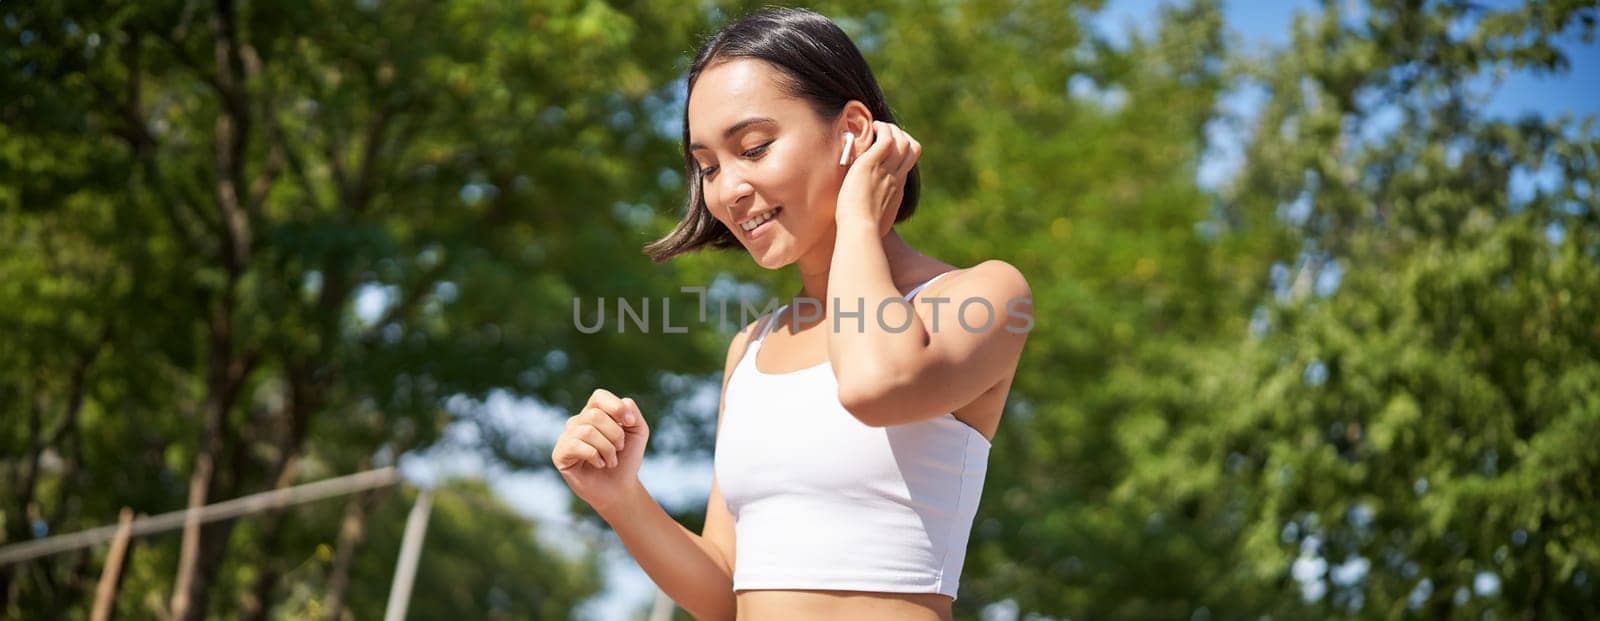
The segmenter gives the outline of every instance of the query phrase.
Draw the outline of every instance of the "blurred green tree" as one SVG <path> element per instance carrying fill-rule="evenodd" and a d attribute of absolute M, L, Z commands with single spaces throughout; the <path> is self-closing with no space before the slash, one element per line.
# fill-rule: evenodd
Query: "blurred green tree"
<path fill-rule="evenodd" d="M 566 619 L 582 599 L 600 590 L 597 555 L 590 554 L 574 564 L 546 554 L 535 543 L 536 530 L 493 497 L 488 487 L 463 481 L 447 484 L 436 493 L 408 618 L 447 621 L 463 619 Z M 349 619 L 382 618 L 395 565 L 394 551 L 399 549 L 407 511 L 415 494 L 386 498 L 374 513 L 386 517 L 371 524 L 370 545 L 362 546 L 355 558 L 352 572 L 364 578 L 349 583 Z M 326 601 L 313 592 L 301 605 L 305 612 L 317 611 L 327 618 Z M 294 617 L 293 599 L 283 612 Z"/>
<path fill-rule="evenodd" d="M 1174 434 L 1164 450 L 1180 457 L 1151 470 L 1142 494 L 1168 489 L 1176 508 L 1207 516 L 1235 536 L 1236 576 L 1199 602 L 1221 613 L 1356 617 L 1463 616 L 1586 618 L 1600 614 L 1600 594 L 1591 577 L 1600 571 L 1600 463 L 1587 441 L 1600 433 L 1600 261 L 1600 148 L 1592 119 L 1487 116 L 1483 76 L 1564 71 L 1567 61 L 1555 42 L 1568 35 L 1592 44 L 1598 12 L 1593 2 L 1537 3 L 1492 7 L 1472 3 L 1330 2 L 1296 21 L 1290 46 L 1246 73 L 1268 92 L 1242 172 L 1224 194 L 1225 218 L 1237 228 L 1280 228 L 1293 250 L 1274 267 L 1272 299 L 1263 300 L 1256 337 L 1206 358 L 1229 374 L 1201 373 L 1196 379 L 1238 386 L 1210 393 L 1214 409 Z"/>
<path fill-rule="evenodd" d="M 621 13 L 602 3 L 404 2 L 263 4 L 227 2 L 88 3 L 46 2 L 1 7 L 0 108 L 0 323 L 3 327 L 0 434 L 5 443 L 4 542 L 111 522 L 122 505 L 153 513 L 348 472 L 430 445 L 452 420 L 479 424 L 501 458 L 514 463 L 542 463 L 548 447 L 531 446 L 478 406 L 492 391 L 505 390 L 573 409 L 601 384 L 660 403 L 674 392 L 653 375 L 660 368 L 711 367 L 721 352 L 614 332 L 582 335 L 569 322 L 575 299 L 677 293 L 641 255 L 640 213 L 680 195 L 672 180 L 674 141 L 649 113 L 676 76 L 675 49 L 702 16 L 660 6 Z M 175 558 L 153 547 L 135 549 L 134 564 L 159 559 L 165 579 L 145 586 L 171 595 L 158 611 L 183 620 L 224 613 L 263 618 L 277 599 L 279 573 L 307 552 L 284 543 L 307 533 L 336 533 L 337 521 L 286 520 L 281 514 L 255 516 L 241 537 L 236 520 L 187 531 Z M 36 610 L 85 612 L 98 568 L 87 551 L 0 569 L 0 606 L 11 618 Z"/>
<path fill-rule="evenodd" d="M 1000 256 L 1030 275 L 1038 318 L 995 445 L 956 607 L 961 619 L 1007 600 L 1019 613 L 1099 618 L 1505 616 L 1594 617 L 1600 558 L 1592 438 L 1600 424 L 1598 146 L 1591 119 L 1492 119 L 1482 112 L 1481 76 L 1504 71 L 1561 71 L 1557 37 L 1576 31 L 1592 43 L 1595 3 L 1332 2 L 1296 21 L 1288 47 L 1257 59 L 1233 49 L 1214 0 L 1165 5 L 1150 30 L 1116 46 L 1088 25 L 1102 2 L 819 3 L 863 48 L 903 126 L 923 143 L 924 210 L 901 231 L 927 253 L 962 266 Z M 638 248 L 669 228 L 681 210 L 681 76 L 698 36 L 761 3 L 715 3 L 690 9 L 644 2 L 374 2 L 265 5 L 166 1 L 136 5 L 39 2 L 0 11 L 0 268 L 0 515 L 5 543 L 109 522 L 122 505 L 153 512 L 366 468 L 435 443 L 448 423 L 466 421 L 505 464 L 544 468 L 546 449 L 482 405 L 501 392 L 572 410 L 598 385 L 638 397 L 658 429 L 652 451 L 706 457 L 715 413 L 694 397 L 717 382 L 727 331 L 663 335 L 573 329 L 573 299 L 625 296 L 694 304 L 677 286 L 793 290 L 795 274 L 767 274 L 735 251 L 650 265 Z M 373 616 L 381 606 L 406 501 L 382 492 L 239 521 L 138 544 L 124 579 L 123 615 L 158 616 L 186 594 L 188 617 Z M 420 583 L 438 599 L 412 602 L 417 616 L 561 616 L 595 586 L 589 565 L 558 560 L 478 488 L 440 495 Z M 0 570 L 0 608 L 9 619 L 42 609 L 85 617 L 100 559 L 89 550 Z M 1212 127 L 1235 122 L 1221 98 L 1251 88 L 1263 93 L 1239 172 L 1215 192 L 1195 182 Z"/>

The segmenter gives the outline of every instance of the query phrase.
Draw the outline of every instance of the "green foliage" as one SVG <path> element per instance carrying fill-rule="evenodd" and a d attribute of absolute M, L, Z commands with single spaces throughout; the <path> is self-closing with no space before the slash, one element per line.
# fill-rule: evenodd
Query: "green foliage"
<path fill-rule="evenodd" d="M 1131 369 L 1110 377 L 1111 407 L 1082 419 L 1071 413 L 1048 432 L 1114 440 L 1092 464 L 1067 460 L 1068 467 L 1110 469 L 1109 481 L 1087 481 L 1062 503 L 1039 491 L 1055 463 L 1038 453 L 1027 470 L 1038 485 L 1007 489 L 1000 504 L 1037 529 L 1019 538 L 997 537 L 996 564 L 1058 533 L 1065 544 L 1030 584 L 1056 577 L 1066 588 L 1028 591 L 1021 608 L 1095 616 L 1180 617 L 1202 609 L 1226 617 L 1373 617 L 1478 615 L 1583 617 L 1594 614 L 1596 462 L 1580 448 L 1595 430 L 1597 256 L 1596 141 L 1592 121 L 1488 118 L 1471 78 L 1492 69 L 1558 69 L 1548 41 L 1569 28 L 1592 35 L 1594 7 L 1532 5 L 1496 11 L 1451 5 L 1366 4 L 1358 17 L 1329 2 L 1322 13 L 1299 18 L 1289 48 L 1263 59 L 1240 59 L 1240 84 L 1263 86 L 1266 96 L 1240 172 L 1222 192 L 1216 220 L 1224 265 L 1257 266 L 1240 274 L 1271 287 L 1232 299 L 1257 306 L 1249 331 L 1236 323 L 1174 343 L 1152 333 Z M 1512 191 L 1519 175 L 1555 180 L 1529 196 Z"/>
<path fill-rule="evenodd" d="M 0 73 L 7 96 L 0 104 L 0 325 L 0 441 L 4 441 L 4 542 L 26 540 L 38 529 L 60 534 L 113 521 L 122 505 L 152 514 L 185 506 L 193 478 L 213 501 L 359 469 L 433 443 L 453 420 L 479 425 L 495 452 L 509 463 L 539 464 L 549 448 L 516 444 L 474 404 L 502 389 L 574 410 L 597 384 L 658 402 L 674 394 L 653 375 L 657 369 L 711 366 L 721 353 L 654 339 L 578 334 L 569 321 L 574 296 L 661 296 L 669 291 L 637 261 L 644 238 L 629 204 L 659 205 L 679 193 L 659 180 L 674 148 L 649 113 L 676 74 L 672 47 L 698 25 L 693 17 L 660 8 L 623 14 L 602 4 L 459 2 L 257 4 L 166 2 L 106 5 L 46 2 L 4 7 Z M 282 540 L 336 532 L 337 521 L 262 516 L 261 521 L 207 527 L 197 577 L 201 611 L 259 618 L 278 598 L 272 573 L 294 566 Z M 86 611 L 98 567 L 87 555 L 67 555 L 0 571 L 0 606 L 10 617 L 36 610 Z M 162 550 L 136 548 L 130 576 L 157 576 L 122 599 L 162 607 L 173 587 L 175 540 L 161 539 Z M 550 601 L 575 601 L 575 590 Z"/>
<path fill-rule="evenodd" d="M 462 483 L 448 485 L 436 493 L 408 617 L 416 619 L 565 619 L 582 598 L 599 591 L 598 557 L 591 555 L 575 563 L 543 552 L 533 539 L 537 530 L 495 499 L 485 486 Z M 354 619 L 382 618 L 407 513 L 415 494 L 391 498 L 375 512 L 388 517 L 373 524 L 372 545 L 364 547 L 356 560 L 356 573 L 371 578 L 351 585 L 350 610 Z M 287 607 L 283 612 L 293 619 L 295 612 Z M 313 600 L 306 601 L 306 610 L 314 609 Z"/>
<path fill-rule="evenodd" d="M 1296 19 L 1288 46 L 1256 57 L 1232 48 L 1213 0 L 1164 7 L 1152 29 L 1117 47 L 1087 25 L 1101 2 L 822 3 L 862 47 L 902 125 L 922 142 L 923 207 L 901 232 L 924 252 L 961 266 L 1002 257 L 1030 277 L 1037 318 L 995 446 L 956 607 L 960 619 L 1007 599 L 1021 613 L 1093 618 L 1597 616 L 1600 548 L 1593 436 L 1600 432 L 1600 145 L 1592 120 L 1487 117 L 1479 77 L 1505 71 L 1561 72 L 1567 63 L 1554 40 L 1575 32 L 1592 44 L 1594 2 L 1536 2 L 1488 9 L 1472 3 L 1332 2 Z M 450 423 L 468 423 L 501 464 L 542 469 L 548 451 L 479 405 L 500 392 L 574 410 L 596 386 L 636 396 L 659 431 L 654 451 L 709 457 L 712 413 L 691 395 L 718 380 L 729 331 L 579 333 L 571 323 L 573 298 L 672 299 L 674 310 L 694 308 L 679 286 L 746 283 L 792 291 L 796 274 L 767 274 L 737 253 L 702 254 L 655 266 L 639 250 L 672 226 L 682 206 L 680 79 L 699 36 L 761 3 L 723 3 L 695 10 L 638 2 L 84 3 L 56 0 L 0 9 L 0 358 L 0 544 L 109 523 L 124 505 L 149 514 L 184 507 L 195 476 L 215 500 L 355 471 L 437 443 Z M 207 528 L 202 616 L 304 618 L 327 612 L 341 549 L 350 551 L 347 617 L 379 616 L 412 493 L 387 491 Z M 416 618 L 561 618 L 598 587 L 593 560 L 566 560 L 482 488 L 460 483 L 438 494 L 412 613 Z M 104 547 L 0 569 L 0 615 L 86 617 Z M 180 545 L 176 532 L 136 543 L 117 601 L 124 618 L 162 616 L 173 592 Z M 1236 122 L 1220 103 L 1240 91 L 1261 93 L 1238 173 L 1215 191 L 1197 185 L 1209 128 Z M 340 535 L 351 514 L 367 527 L 354 539 Z"/>

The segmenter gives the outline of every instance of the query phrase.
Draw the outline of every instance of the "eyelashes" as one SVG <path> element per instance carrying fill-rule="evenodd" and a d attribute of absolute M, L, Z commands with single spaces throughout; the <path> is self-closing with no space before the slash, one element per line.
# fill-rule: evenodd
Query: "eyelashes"
<path fill-rule="evenodd" d="M 758 158 L 766 153 L 773 141 L 771 141 L 753 148 L 743 153 L 743 156 L 751 158 Z M 714 174 L 721 166 L 713 166 L 711 167 L 702 169 L 701 174 L 701 178 L 708 178 Z"/>

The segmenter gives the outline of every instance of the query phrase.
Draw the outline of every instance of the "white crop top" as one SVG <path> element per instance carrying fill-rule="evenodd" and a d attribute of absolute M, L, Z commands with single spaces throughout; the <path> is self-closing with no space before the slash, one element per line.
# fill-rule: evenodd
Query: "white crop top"
<path fill-rule="evenodd" d="M 714 473 L 736 526 L 733 591 L 757 589 L 802 589 L 944 594 L 954 598 L 986 472 L 990 441 L 951 413 L 913 423 L 883 427 L 868 427 L 843 408 L 837 398 L 837 384 L 829 362 L 784 374 L 763 373 L 756 368 L 756 351 L 787 304 L 773 313 L 732 372 L 726 391 L 723 418 L 714 449 Z M 938 276 L 909 291 L 908 300 Z"/>

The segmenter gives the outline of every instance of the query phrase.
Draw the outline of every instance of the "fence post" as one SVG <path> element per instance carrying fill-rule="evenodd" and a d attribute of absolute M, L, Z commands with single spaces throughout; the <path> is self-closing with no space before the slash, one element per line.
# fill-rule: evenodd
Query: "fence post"
<path fill-rule="evenodd" d="M 128 548 L 132 533 L 133 513 L 132 508 L 124 507 L 120 512 L 118 525 L 96 589 L 96 597 L 91 616 L 92 621 L 107 621 L 111 618 L 124 557 Z"/>
<path fill-rule="evenodd" d="M 432 489 L 422 488 L 408 517 L 385 616 L 385 621 L 401 621 L 405 618 L 431 507 Z"/>

